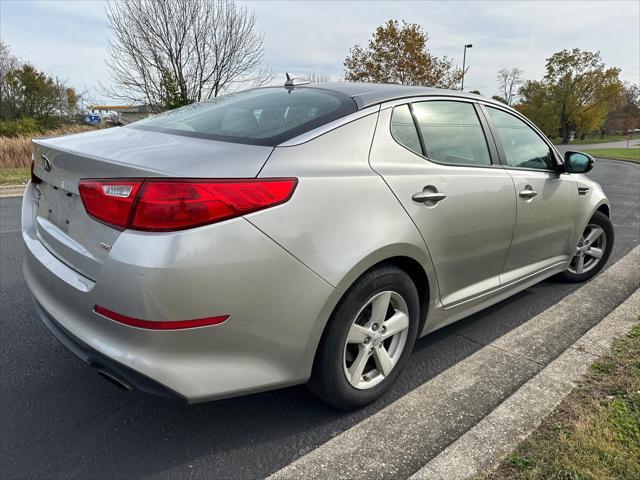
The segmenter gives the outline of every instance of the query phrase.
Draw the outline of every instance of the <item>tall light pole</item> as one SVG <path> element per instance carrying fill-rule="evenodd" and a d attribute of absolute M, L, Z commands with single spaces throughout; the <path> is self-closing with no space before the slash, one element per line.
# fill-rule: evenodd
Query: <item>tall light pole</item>
<path fill-rule="evenodd" d="M 464 78 L 465 72 L 466 56 L 466 52 L 467 48 L 471 48 L 474 46 L 471 44 L 467 44 L 464 46 L 463 61 L 463 68 L 462 75 L 461 88 L 461 92 L 464 88 Z"/>

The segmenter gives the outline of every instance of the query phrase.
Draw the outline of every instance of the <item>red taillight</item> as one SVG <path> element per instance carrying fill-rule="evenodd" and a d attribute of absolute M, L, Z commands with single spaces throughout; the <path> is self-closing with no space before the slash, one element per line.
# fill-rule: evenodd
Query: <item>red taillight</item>
<path fill-rule="evenodd" d="M 130 228 L 149 231 L 163 231 L 178 230 L 212 223 L 236 217 L 280 204 L 289 199 L 296 185 L 296 179 L 266 179 L 262 180 L 203 181 L 199 180 L 148 180 L 143 186 Z"/>
<path fill-rule="evenodd" d="M 79 191 L 85 209 L 89 215 L 102 222 L 120 229 L 126 229 L 130 224 L 132 209 L 139 189 L 143 180 L 81 180 L 79 184 Z"/>
<path fill-rule="evenodd" d="M 229 318 L 229 315 L 203 318 L 190 320 L 164 321 L 142 320 L 137 318 L 129 317 L 118 313 L 98 305 L 94 305 L 94 312 L 119 323 L 139 328 L 158 330 L 171 330 L 193 328 L 205 326 L 221 324 Z"/>
<path fill-rule="evenodd" d="M 123 228 L 147 231 L 169 231 L 180 230 L 208 224 L 236 217 L 284 203 L 291 197 L 297 183 L 296 178 L 274 179 L 230 180 L 160 179 L 134 180 L 81 180 L 80 191 L 87 212 L 92 216 L 106 223 Z M 116 193 L 131 186 L 130 196 L 113 196 L 101 187 L 109 186 Z"/>

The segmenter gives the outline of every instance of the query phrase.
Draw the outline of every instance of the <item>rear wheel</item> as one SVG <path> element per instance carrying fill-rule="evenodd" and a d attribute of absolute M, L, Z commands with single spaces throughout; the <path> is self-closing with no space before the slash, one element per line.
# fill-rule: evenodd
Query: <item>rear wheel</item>
<path fill-rule="evenodd" d="M 583 282 L 595 276 L 605 265 L 610 255 L 613 246 L 614 238 L 614 233 L 613 226 L 609 218 L 601 212 L 596 212 L 589 222 L 582 235 L 577 245 L 575 255 L 572 259 L 567 270 L 560 275 L 560 278 L 569 282 Z"/>
<path fill-rule="evenodd" d="M 349 289 L 332 315 L 319 346 L 309 387 L 311 391 L 322 399 L 338 408 L 347 410 L 364 406 L 380 397 L 396 380 L 411 353 L 417 335 L 419 312 L 419 300 L 416 288 L 412 280 L 404 271 L 392 266 L 384 266 L 366 273 Z"/>

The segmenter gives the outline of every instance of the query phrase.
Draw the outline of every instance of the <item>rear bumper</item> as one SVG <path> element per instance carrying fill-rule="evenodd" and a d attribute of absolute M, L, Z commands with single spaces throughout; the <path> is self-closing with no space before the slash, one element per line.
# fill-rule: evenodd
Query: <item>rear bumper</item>
<path fill-rule="evenodd" d="M 23 202 L 22 231 L 26 249 L 23 269 L 26 282 L 37 303 L 42 320 L 64 344 L 83 360 L 102 366 L 111 375 L 142 390 L 165 395 L 167 391 L 192 403 L 266 390 L 305 382 L 310 375 L 316 348 L 325 324 L 341 294 L 243 218 L 172 234 L 142 234 L 125 230 L 113 245 L 95 280 L 84 277 L 57 258 L 40 242 L 33 226 L 32 189 L 27 188 Z M 130 317 L 159 321 L 182 320 L 220 315 L 231 315 L 224 324 L 179 330 L 151 330 L 123 325 L 92 312 L 95 304 Z"/>
<path fill-rule="evenodd" d="M 138 372 L 115 361 L 88 345 L 68 331 L 46 312 L 38 302 L 34 300 L 36 310 L 41 320 L 56 338 L 68 349 L 83 361 L 98 371 L 116 380 L 125 388 L 137 390 L 171 399 L 187 400 L 184 397 L 150 378 L 143 375 Z"/>

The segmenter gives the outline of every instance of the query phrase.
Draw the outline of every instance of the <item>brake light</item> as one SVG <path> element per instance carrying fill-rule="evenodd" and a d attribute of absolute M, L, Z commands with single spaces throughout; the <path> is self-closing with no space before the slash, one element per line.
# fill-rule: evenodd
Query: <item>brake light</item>
<path fill-rule="evenodd" d="M 124 229 L 129 226 L 132 212 L 137 193 L 142 183 L 142 180 L 81 180 L 79 184 L 79 190 L 82 201 L 86 211 L 89 215 L 102 222 L 119 229 Z"/>
<path fill-rule="evenodd" d="M 155 179 L 102 180 L 81 180 L 79 188 L 81 197 L 87 213 L 98 220 L 118 228 L 128 228 L 145 231 L 175 231 L 209 224 L 236 217 L 281 204 L 289 200 L 297 184 L 297 178 L 287 178 L 226 180 L 177 179 Z"/>
<path fill-rule="evenodd" d="M 230 315 L 211 317 L 189 320 L 165 321 L 143 320 L 136 318 L 126 316 L 110 310 L 99 305 L 94 305 L 94 312 L 116 322 L 135 327 L 156 330 L 171 330 L 191 328 L 220 324 L 226 321 Z"/>

